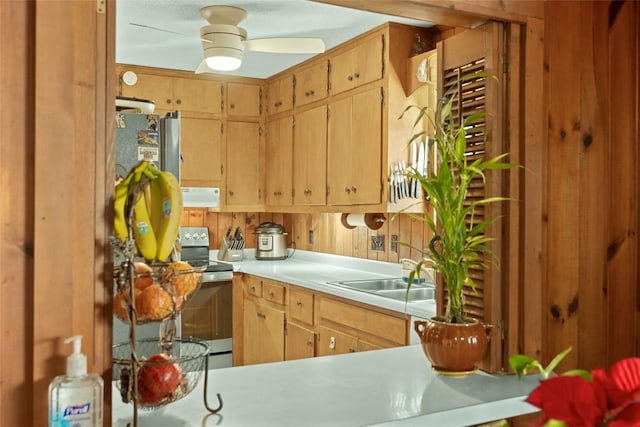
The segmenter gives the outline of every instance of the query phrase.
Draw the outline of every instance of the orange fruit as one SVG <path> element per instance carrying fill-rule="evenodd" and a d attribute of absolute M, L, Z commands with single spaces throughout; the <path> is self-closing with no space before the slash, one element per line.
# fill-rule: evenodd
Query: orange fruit
<path fill-rule="evenodd" d="M 128 313 L 129 309 L 129 288 L 128 286 L 122 291 L 118 292 L 115 296 L 113 300 L 113 311 L 116 316 L 124 322 L 129 323 Z M 139 297 L 142 291 L 136 288 L 134 290 L 134 297 L 136 300 L 136 306 L 138 305 Z"/>
<path fill-rule="evenodd" d="M 172 296 L 158 284 L 153 284 L 143 290 L 138 298 L 136 298 L 136 306 L 138 315 L 140 319 L 155 320 L 161 320 L 172 314 L 173 308 L 174 308 Z"/>
<path fill-rule="evenodd" d="M 134 282 L 134 286 L 138 289 L 143 290 L 149 286 L 153 284 L 153 278 L 152 274 L 153 272 L 152 268 L 148 265 L 142 262 L 135 262 L 134 264 L 136 271 L 136 277 Z"/>
<path fill-rule="evenodd" d="M 189 263 L 182 261 L 177 262 L 172 262 L 167 268 L 167 273 L 165 276 L 165 281 L 167 282 L 171 281 L 176 296 L 186 296 L 194 292 L 198 285 L 200 277 L 198 276 L 201 274 L 193 271 L 187 271 L 193 269 Z"/>

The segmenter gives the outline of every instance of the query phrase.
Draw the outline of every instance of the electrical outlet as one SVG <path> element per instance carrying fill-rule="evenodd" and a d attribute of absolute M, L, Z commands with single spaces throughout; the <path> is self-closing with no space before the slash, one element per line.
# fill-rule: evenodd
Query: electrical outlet
<path fill-rule="evenodd" d="M 308 235 L 308 242 L 310 245 L 314 244 L 314 230 L 309 230 Z"/>
<path fill-rule="evenodd" d="M 398 242 L 398 236 L 394 234 L 391 235 L 390 247 L 390 251 L 394 253 L 397 253 L 398 251 L 398 246 L 397 248 Z"/>
<path fill-rule="evenodd" d="M 375 236 L 371 236 L 371 250 L 373 251 L 380 252 L 384 252 L 384 245 L 385 247 L 384 239 L 384 235 L 373 235 Z"/>

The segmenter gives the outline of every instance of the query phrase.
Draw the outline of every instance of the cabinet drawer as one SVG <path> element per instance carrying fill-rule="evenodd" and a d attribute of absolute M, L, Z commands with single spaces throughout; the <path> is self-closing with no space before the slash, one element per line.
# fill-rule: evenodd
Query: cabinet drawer
<path fill-rule="evenodd" d="M 258 297 L 262 297 L 262 281 L 258 279 L 252 278 L 247 278 L 245 275 L 244 284 L 245 295 L 252 295 Z"/>
<path fill-rule="evenodd" d="M 274 282 L 263 281 L 263 291 L 262 295 L 264 299 L 275 303 L 283 305 L 285 302 L 285 291 L 286 287 L 282 284 Z"/>
<path fill-rule="evenodd" d="M 314 294 L 291 288 L 289 296 L 289 310 L 291 319 L 305 323 L 309 325 L 313 325 L 313 320 Z"/>
<path fill-rule="evenodd" d="M 407 320 L 396 317 L 331 299 L 323 298 L 319 298 L 319 322 L 329 322 L 345 326 L 371 337 L 380 338 L 390 343 L 394 343 L 398 345 L 407 345 L 408 326 Z"/>

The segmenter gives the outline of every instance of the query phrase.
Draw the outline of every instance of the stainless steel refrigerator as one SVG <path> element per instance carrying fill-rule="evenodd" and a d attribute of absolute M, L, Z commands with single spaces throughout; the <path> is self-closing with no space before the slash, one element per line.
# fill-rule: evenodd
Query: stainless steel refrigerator
<path fill-rule="evenodd" d="M 181 155 L 180 150 L 180 119 L 179 112 L 168 113 L 165 117 L 155 114 L 150 114 L 116 111 L 115 150 L 116 178 L 120 176 L 124 177 L 141 159 L 152 161 L 159 169 L 171 172 L 180 180 Z M 129 326 L 114 315 L 113 326 L 113 343 L 119 343 L 127 342 L 129 338 Z M 160 322 L 152 322 L 136 326 L 136 339 L 153 338 L 159 336 Z M 180 319 L 178 318 L 176 327 L 180 330 Z"/>
<path fill-rule="evenodd" d="M 171 172 L 180 181 L 181 154 L 180 149 L 180 112 L 174 112 L 168 113 L 163 117 L 157 114 L 148 114 L 117 111 L 116 116 L 115 149 L 116 177 L 124 177 L 139 161 L 144 160 L 152 161 L 159 169 Z"/>

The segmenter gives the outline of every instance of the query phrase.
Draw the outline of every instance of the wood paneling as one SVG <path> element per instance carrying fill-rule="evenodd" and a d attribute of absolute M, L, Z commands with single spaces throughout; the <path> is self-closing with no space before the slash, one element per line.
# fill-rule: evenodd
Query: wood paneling
<path fill-rule="evenodd" d="M 107 236 L 112 224 L 111 211 L 107 209 L 113 190 L 113 168 L 114 55 L 115 1 L 104 3 L 105 13 L 97 13 L 95 2 L 17 1 L 0 3 L 0 25 L 3 43 L 3 63 L 0 79 L 3 94 L 1 175 L 2 183 L 2 277 L 1 300 L 6 304 L 0 315 L 3 342 L 0 375 L 0 425 L 46 425 L 48 412 L 48 385 L 54 377 L 66 372 L 66 358 L 73 350 L 62 341 L 72 335 L 83 334 L 83 351 L 88 357 L 88 370 L 102 375 L 105 383 L 104 425 L 111 425 L 110 399 L 111 335 L 111 286 Z"/>

